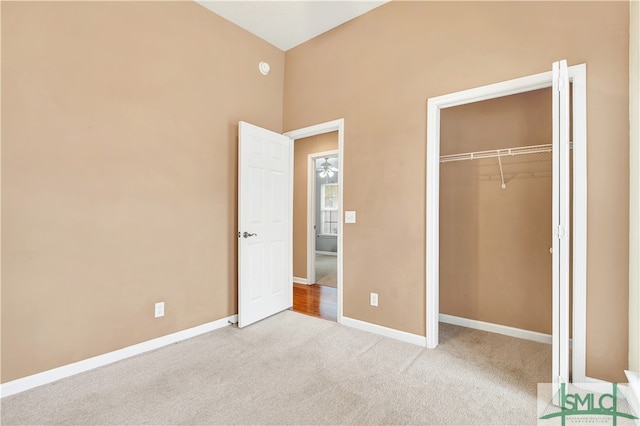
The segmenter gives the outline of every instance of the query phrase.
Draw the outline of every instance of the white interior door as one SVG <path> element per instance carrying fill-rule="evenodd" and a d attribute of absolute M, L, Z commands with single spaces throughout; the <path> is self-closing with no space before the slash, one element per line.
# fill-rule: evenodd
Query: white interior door
<path fill-rule="evenodd" d="M 570 177 L 569 168 L 570 143 L 569 126 L 570 115 L 569 106 L 569 78 L 566 60 L 553 63 L 553 105 L 552 109 L 553 117 L 553 161 L 552 222 L 553 226 L 552 251 L 553 260 L 552 277 L 553 328 L 552 332 L 553 346 L 552 374 L 554 384 L 569 383 L 569 243 L 570 239 L 569 182 Z"/>
<path fill-rule="evenodd" d="M 285 136 L 244 122 L 239 122 L 238 178 L 238 326 L 242 328 L 292 306 L 292 177 L 291 169 L 293 150 L 292 140 Z"/>

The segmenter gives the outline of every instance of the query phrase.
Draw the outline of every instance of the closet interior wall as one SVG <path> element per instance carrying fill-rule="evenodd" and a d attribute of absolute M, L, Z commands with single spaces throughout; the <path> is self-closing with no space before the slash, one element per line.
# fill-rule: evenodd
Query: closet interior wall
<path fill-rule="evenodd" d="M 516 165 L 504 164 L 517 158 L 503 158 L 506 188 L 502 188 L 497 158 L 481 160 L 469 160 L 441 163 L 440 172 L 440 313 L 549 334 L 552 327 L 552 300 L 551 285 L 552 257 L 550 253 L 552 194 L 551 153 L 518 156 Z M 551 88 L 529 92 L 441 110 L 441 155 L 547 144 L 551 144 Z"/>

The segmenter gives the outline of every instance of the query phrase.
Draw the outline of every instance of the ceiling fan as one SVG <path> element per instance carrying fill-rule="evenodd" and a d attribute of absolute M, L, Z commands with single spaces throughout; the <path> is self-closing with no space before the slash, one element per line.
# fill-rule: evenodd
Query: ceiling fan
<path fill-rule="evenodd" d="M 338 170 L 337 168 L 330 163 L 329 164 L 328 158 L 329 157 L 325 158 L 325 162 L 319 165 L 319 176 L 323 178 L 328 177 L 332 177 Z"/>

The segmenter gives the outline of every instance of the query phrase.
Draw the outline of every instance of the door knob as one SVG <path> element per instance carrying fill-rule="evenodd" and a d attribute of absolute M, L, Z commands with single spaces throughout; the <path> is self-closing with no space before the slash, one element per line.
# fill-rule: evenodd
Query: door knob
<path fill-rule="evenodd" d="M 245 231 L 242 235 L 244 237 L 242 238 L 247 238 L 253 236 L 257 236 L 257 234 L 255 233 L 249 233 Z"/>

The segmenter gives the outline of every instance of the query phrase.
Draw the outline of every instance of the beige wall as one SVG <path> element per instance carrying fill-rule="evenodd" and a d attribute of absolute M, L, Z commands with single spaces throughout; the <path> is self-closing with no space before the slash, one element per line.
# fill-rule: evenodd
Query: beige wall
<path fill-rule="evenodd" d="M 588 186 L 587 376 L 623 382 L 628 352 L 628 207 L 629 203 L 628 56 L 629 3 L 618 2 L 397 2 L 385 5 L 287 52 L 284 109 L 284 129 L 289 130 L 337 118 L 345 118 L 344 173 L 344 209 L 358 211 L 358 223 L 344 229 L 344 315 L 416 334 L 425 334 L 425 176 L 426 102 L 427 98 L 549 70 L 553 61 L 566 58 L 570 65 L 587 62 Z M 378 292 L 380 300 L 378 309 L 368 305 L 369 292 Z"/>
<path fill-rule="evenodd" d="M 307 279 L 307 200 L 308 156 L 310 154 L 338 149 L 338 131 L 300 139 L 294 141 L 294 180 L 293 221 L 293 274 L 295 277 Z"/>
<path fill-rule="evenodd" d="M 282 132 L 284 53 L 192 2 L 2 2 L 2 383 L 231 315 L 236 314 L 236 202 L 237 120 L 243 120 Z M 153 303 L 165 301 L 165 318 L 153 319 Z M 262 60 L 271 63 L 271 74 L 264 78 L 256 67 Z"/>
<path fill-rule="evenodd" d="M 551 302 L 551 204 L 551 153 L 505 158 L 503 170 L 507 187 L 502 189 L 497 158 L 443 163 L 440 171 L 440 311 L 445 314 L 551 334 L 552 309 Z M 447 109 L 441 111 L 441 154 L 449 154 L 545 144 L 551 143 L 551 90 L 545 89 Z"/>

